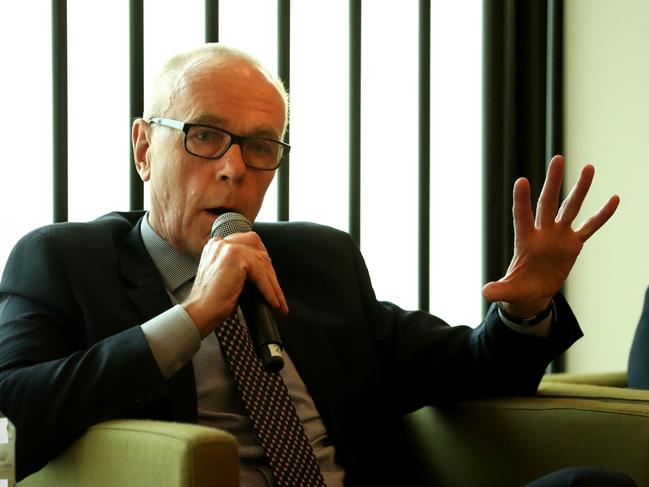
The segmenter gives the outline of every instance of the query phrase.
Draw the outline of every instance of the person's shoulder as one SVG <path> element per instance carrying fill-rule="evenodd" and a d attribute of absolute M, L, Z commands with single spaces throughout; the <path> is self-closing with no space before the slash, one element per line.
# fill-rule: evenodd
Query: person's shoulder
<path fill-rule="evenodd" d="M 78 234 L 83 236 L 93 234 L 105 234 L 118 235 L 128 233 L 137 223 L 144 213 L 141 211 L 135 211 L 131 212 L 112 212 L 99 217 L 93 220 L 85 222 L 78 222 L 72 221 L 48 224 L 37 228 L 27 235 L 60 236 L 74 236 Z"/>
<path fill-rule="evenodd" d="M 280 266 L 284 265 L 293 267 L 297 266 L 306 272 L 316 266 L 318 272 L 324 268 L 345 267 L 353 264 L 360 259 L 360 252 L 354 239 L 346 232 L 329 226 L 308 222 L 278 222 L 276 223 L 262 223 L 255 225 L 254 229 L 259 235 L 273 260 L 274 265 Z"/>
<path fill-rule="evenodd" d="M 62 245 L 69 249 L 77 247 L 84 248 L 91 247 L 102 242 L 114 242 L 120 239 L 131 231 L 143 214 L 140 210 L 139 212 L 115 212 L 109 213 L 89 222 L 65 222 L 49 224 L 35 229 L 23 236 L 16 246 L 39 246 L 44 245 L 49 247 Z"/>
<path fill-rule="evenodd" d="M 275 242 L 279 241 L 287 243 L 295 242 L 303 245 L 310 244 L 319 244 L 332 245 L 345 243 L 346 244 L 353 243 L 353 239 L 348 233 L 330 226 L 311 222 L 301 221 L 294 222 L 277 222 L 267 223 L 265 222 L 255 223 L 254 228 L 264 242 L 271 241 Z"/>
<path fill-rule="evenodd" d="M 1 289 L 25 289 L 31 285 L 24 276 L 44 274 L 55 275 L 63 274 L 71 270 L 86 273 L 91 269 L 113 267 L 117 257 L 116 249 L 134 227 L 141 216 L 135 213 L 110 213 L 90 222 L 69 222 L 49 224 L 33 230 L 20 239 L 9 254 L 3 273 Z"/>

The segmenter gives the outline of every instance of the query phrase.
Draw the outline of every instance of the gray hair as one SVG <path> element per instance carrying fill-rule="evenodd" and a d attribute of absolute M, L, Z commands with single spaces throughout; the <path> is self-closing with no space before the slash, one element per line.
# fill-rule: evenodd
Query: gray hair
<path fill-rule="evenodd" d="M 279 78 L 273 75 L 254 57 L 240 50 L 217 43 L 206 43 L 200 47 L 177 54 L 170 58 L 162 67 L 154 82 L 153 91 L 145 102 L 143 117 L 146 121 L 157 116 L 163 116 L 169 106 L 183 76 L 189 68 L 205 60 L 234 58 L 244 60 L 264 74 L 275 87 L 284 100 L 285 112 L 285 131 L 288 119 L 289 96 L 283 83 Z"/>

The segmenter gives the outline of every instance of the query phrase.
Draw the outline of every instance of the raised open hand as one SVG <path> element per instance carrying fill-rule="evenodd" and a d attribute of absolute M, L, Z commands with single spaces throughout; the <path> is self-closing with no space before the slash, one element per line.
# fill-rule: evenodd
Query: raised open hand
<path fill-rule="evenodd" d="M 577 215 L 588 192 L 594 176 L 594 166 L 588 165 L 584 166 L 576 183 L 559 208 L 560 187 L 563 178 L 564 160 L 563 156 L 554 156 L 550 162 L 545 182 L 539 199 L 535 218 L 531 207 L 529 182 L 523 177 L 514 183 L 513 202 L 513 213 L 515 237 L 513 258 L 505 276 L 498 281 L 487 283 L 483 288 L 483 295 L 489 302 L 500 301 L 508 313 L 517 317 L 524 318 L 536 315 L 547 307 L 555 293 L 560 290 L 584 244 L 615 212 L 620 200 L 616 194 L 592 216 L 573 229 L 572 224 Z"/>

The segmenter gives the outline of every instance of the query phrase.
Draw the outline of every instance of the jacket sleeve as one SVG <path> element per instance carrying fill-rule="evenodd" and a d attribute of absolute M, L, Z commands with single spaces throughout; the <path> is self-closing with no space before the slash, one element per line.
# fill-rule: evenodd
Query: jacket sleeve
<path fill-rule="evenodd" d="M 409 412 L 427 404 L 454 401 L 477 397 L 534 393 L 548 364 L 582 335 L 572 311 L 560 294 L 554 297 L 556 311 L 548 338 L 516 333 L 500 320 L 495 306 L 490 309 L 482 323 L 478 327 L 453 326 L 425 311 L 405 311 L 393 303 L 377 301 L 369 273 L 357 244 L 347 233 L 324 226 L 302 223 L 286 223 L 283 231 L 263 233 L 264 241 L 272 252 L 273 261 L 293 311 L 298 309 L 302 314 L 294 320 L 293 327 L 304 321 L 324 331 L 331 351 L 329 359 L 340 372 L 345 407 L 350 409 L 349 417 L 366 416 L 380 404 L 380 411 L 395 413 Z M 301 363 L 307 363 L 310 359 L 302 357 Z"/>
<path fill-rule="evenodd" d="M 510 395 L 528 395 L 534 393 L 549 363 L 583 335 L 572 312 L 562 295 L 557 294 L 554 298 L 556 308 L 549 337 L 532 336 L 515 332 L 501 321 L 495 305 L 490 308 L 483 322 L 475 328 L 463 326 L 450 326 L 441 319 L 423 311 L 406 311 L 391 303 L 377 301 L 372 288 L 368 271 L 355 243 L 351 242 L 351 253 L 355 263 L 356 275 L 370 332 L 373 338 L 386 391 L 395 391 L 386 398 L 396 401 L 393 407 L 403 412 L 413 411 L 424 405 L 480 397 Z"/>
<path fill-rule="evenodd" d="M 155 361 L 139 326 L 133 326 L 113 335 L 98 339 L 89 336 L 92 329 L 76 296 L 77 291 L 69 279 L 70 268 L 62 263 L 66 240 L 58 231 L 38 230 L 24 237 L 14 249 L 7 263 L 0 286 L 0 409 L 15 423 L 17 430 L 17 475 L 19 479 L 40 468 L 93 424 L 111 418 L 124 417 L 166 393 L 167 385 Z M 93 265 L 79 256 L 80 265 Z M 96 282 L 97 293 L 101 292 L 101 284 Z"/>

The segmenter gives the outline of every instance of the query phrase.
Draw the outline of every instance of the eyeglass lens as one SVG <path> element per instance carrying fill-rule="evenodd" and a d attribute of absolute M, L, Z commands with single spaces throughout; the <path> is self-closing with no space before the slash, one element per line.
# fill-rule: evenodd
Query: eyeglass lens
<path fill-rule="evenodd" d="M 188 151 L 200 157 L 213 158 L 221 157 L 225 153 L 229 146 L 232 138 L 229 134 L 216 128 L 204 126 L 192 126 L 187 134 L 186 141 L 186 147 Z M 245 162 L 250 166 L 262 169 L 270 169 L 277 166 L 283 154 L 283 146 L 274 141 L 252 137 L 241 139 L 239 142 Z"/>

